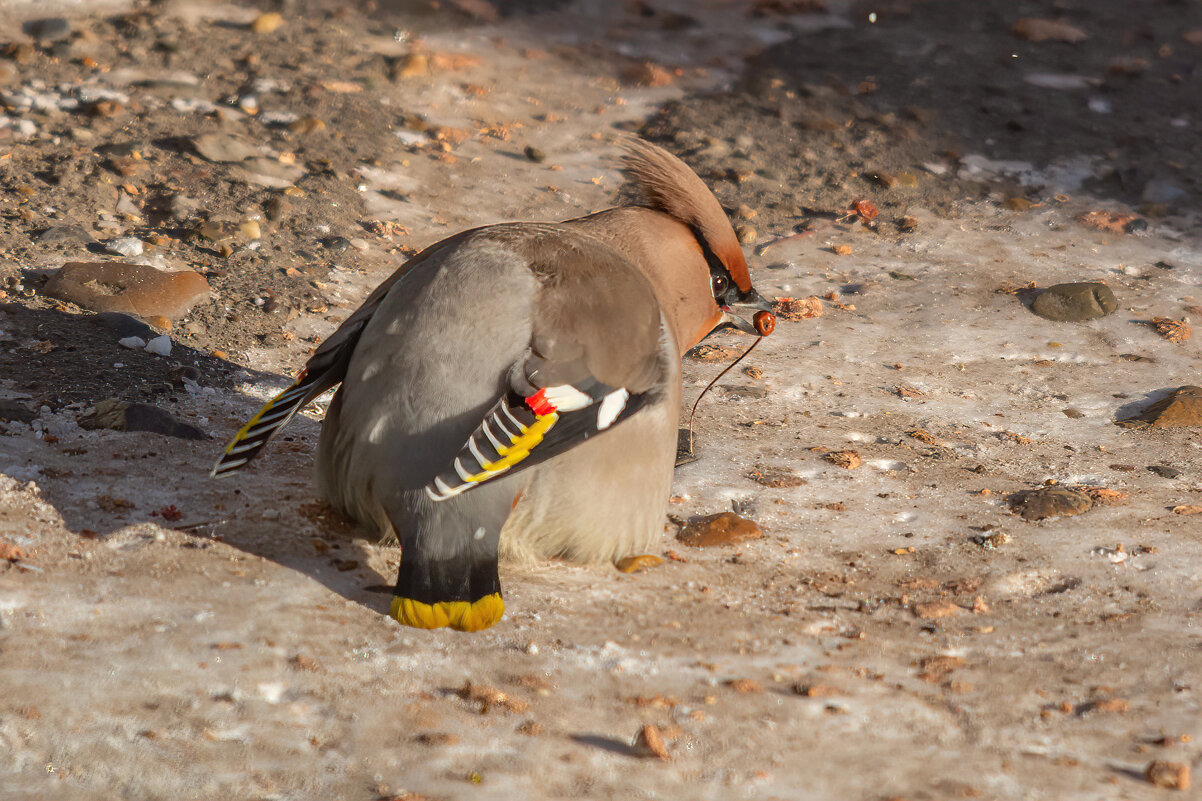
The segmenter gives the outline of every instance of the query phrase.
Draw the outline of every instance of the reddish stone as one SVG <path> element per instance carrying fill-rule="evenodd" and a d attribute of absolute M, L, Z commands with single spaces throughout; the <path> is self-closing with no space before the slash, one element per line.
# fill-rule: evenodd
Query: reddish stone
<path fill-rule="evenodd" d="M 148 266 L 117 262 L 71 262 L 64 265 L 47 283 L 44 293 L 98 312 L 119 312 L 136 315 L 145 319 L 159 316 L 172 319 L 184 316 L 197 304 L 208 299 L 210 290 L 208 283 L 201 275 L 193 271 L 167 272 Z"/>
<path fill-rule="evenodd" d="M 754 521 L 742 517 L 732 512 L 724 512 L 717 514 L 691 518 L 677 536 L 678 540 L 687 545 L 695 547 L 708 547 L 737 544 L 746 540 L 758 538 L 763 536 L 761 529 Z"/>

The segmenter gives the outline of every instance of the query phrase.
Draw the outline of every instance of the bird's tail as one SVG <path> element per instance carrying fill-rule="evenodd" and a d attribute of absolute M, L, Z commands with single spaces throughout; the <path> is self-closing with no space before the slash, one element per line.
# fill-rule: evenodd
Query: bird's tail
<path fill-rule="evenodd" d="M 237 432 L 211 470 L 210 477 L 219 478 L 230 475 L 243 467 L 286 425 L 299 410 L 328 387 L 321 386 L 322 373 L 312 374 L 307 370 L 302 372 L 292 385 L 269 401 Z"/>
<path fill-rule="evenodd" d="M 509 512 L 513 488 L 502 482 L 491 482 L 477 491 L 438 502 L 432 501 L 424 491 L 408 491 L 395 499 L 401 502 L 393 507 L 389 515 L 401 543 L 401 559 L 390 612 L 392 617 L 404 625 L 428 629 L 446 627 L 461 631 L 478 631 L 499 622 L 504 613 L 498 569 L 498 547 L 501 529 Z"/>

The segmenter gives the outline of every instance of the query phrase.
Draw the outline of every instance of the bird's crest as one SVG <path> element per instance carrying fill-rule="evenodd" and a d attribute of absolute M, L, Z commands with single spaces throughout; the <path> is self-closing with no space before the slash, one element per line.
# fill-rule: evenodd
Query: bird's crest
<path fill-rule="evenodd" d="M 626 180 L 622 188 L 622 197 L 629 203 L 658 210 L 691 227 L 703 242 L 721 261 L 740 290 L 747 293 L 751 287 L 750 276 L 738 240 L 726 214 L 710 190 L 691 168 L 678 158 L 660 147 L 634 137 L 628 137 L 621 143 L 623 148 L 622 170 Z"/>

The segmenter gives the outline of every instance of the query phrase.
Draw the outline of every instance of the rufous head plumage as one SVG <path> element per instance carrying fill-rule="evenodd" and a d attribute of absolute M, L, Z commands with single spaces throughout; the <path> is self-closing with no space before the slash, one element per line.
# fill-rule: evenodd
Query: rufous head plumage
<path fill-rule="evenodd" d="M 745 258 L 728 217 L 711 191 L 689 166 L 667 151 L 637 138 L 630 137 L 623 140 L 622 168 L 626 181 L 622 188 L 622 198 L 627 204 L 643 206 L 661 211 L 692 228 L 700 243 L 719 259 L 740 291 L 751 291 L 751 282 Z"/>

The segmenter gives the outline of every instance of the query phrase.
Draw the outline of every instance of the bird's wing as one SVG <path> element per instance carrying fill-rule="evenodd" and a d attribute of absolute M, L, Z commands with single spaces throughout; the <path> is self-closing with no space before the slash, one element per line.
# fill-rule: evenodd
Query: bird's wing
<path fill-rule="evenodd" d="M 620 423 L 642 408 L 654 395 L 655 390 L 633 394 L 623 387 L 613 388 L 594 381 L 582 386 L 567 384 L 544 388 L 525 397 L 511 390 L 492 407 L 448 467 L 426 485 L 425 492 L 433 501 L 442 501 L 467 491 L 493 478 L 532 467 Z"/>
<path fill-rule="evenodd" d="M 293 384 L 267 402 L 233 437 L 211 470 L 210 477 L 217 478 L 228 476 L 239 470 L 258 454 L 301 409 L 325 392 L 343 381 L 353 352 L 364 329 L 379 307 L 381 302 L 395 284 L 419 266 L 448 247 L 454 247 L 469 231 L 440 242 L 412 258 L 376 287 L 364 302 L 337 330 L 321 343 Z"/>
<path fill-rule="evenodd" d="M 558 236 L 527 239 L 526 259 L 539 281 L 531 309 L 531 341 L 525 356 L 509 368 L 504 390 L 453 459 L 425 487 L 432 500 L 446 500 L 502 474 L 510 474 L 537 464 L 621 423 L 663 392 L 667 374 L 661 314 L 649 284 L 623 257 L 596 240 L 557 230 Z"/>

